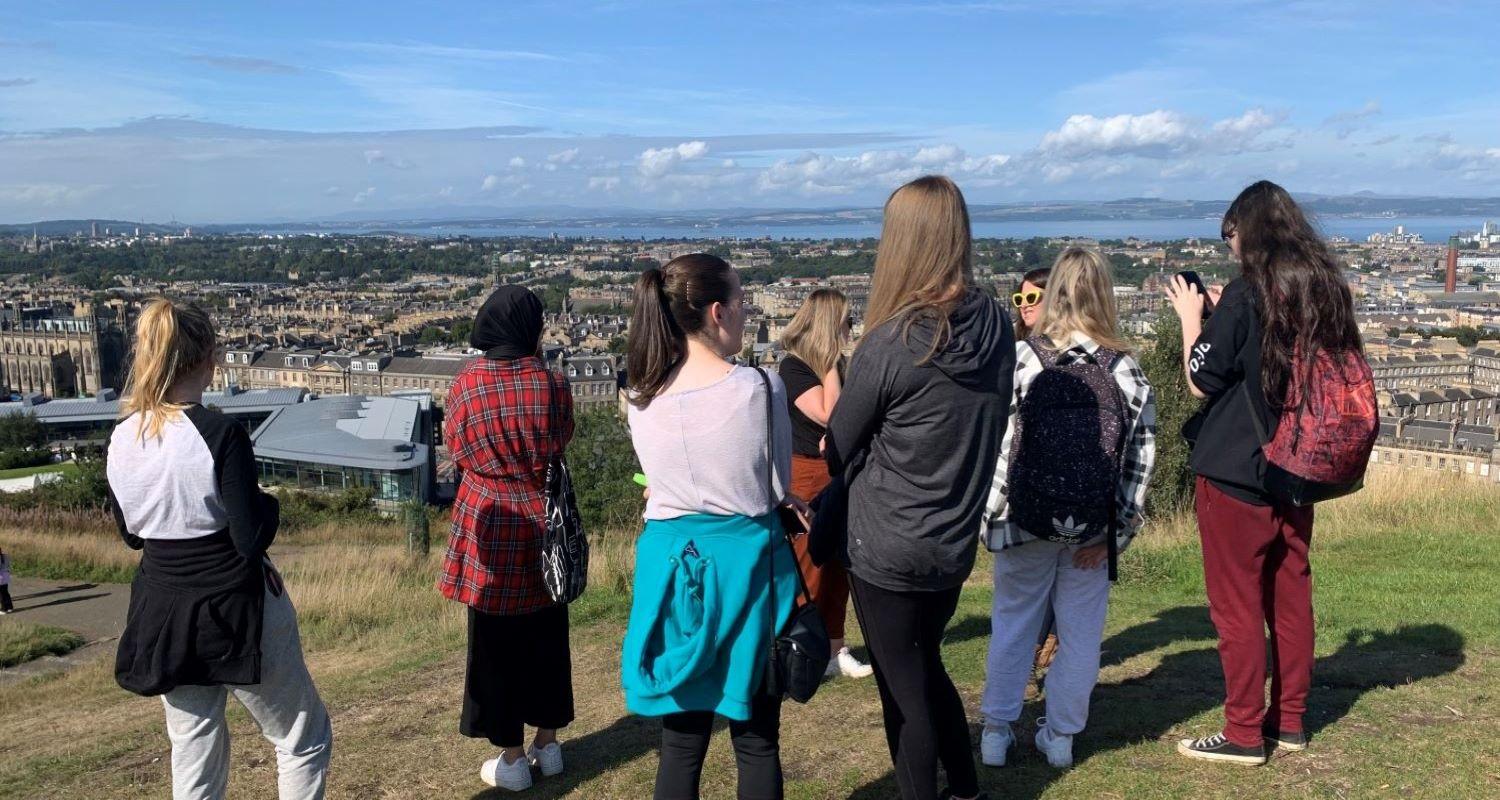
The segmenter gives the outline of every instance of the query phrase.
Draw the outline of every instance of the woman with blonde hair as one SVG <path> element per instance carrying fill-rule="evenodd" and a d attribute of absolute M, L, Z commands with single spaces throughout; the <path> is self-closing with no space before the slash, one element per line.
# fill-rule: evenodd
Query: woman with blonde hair
<path fill-rule="evenodd" d="M 202 395 L 213 376 L 216 340 L 212 322 L 203 310 L 159 298 L 148 304 L 137 322 L 132 361 L 122 407 L 125 415 L 110 435 L 106 470 L 112 511 L 125 544 L 144 553 L 132 585 L 126 626 L 119 642 L 115 673 L 120 686 L 137 694 L 162 696 L 170 742 L 174 799 L 223 798 L 227 792 L 229 745 L 225 714 L 226 695 L 233 693 L 277 751 L 280 798 L 323 798 L 332 739 L 329 717 L 304 663 L 294 607 L 266 552 L 277 531 L 279 511 L 276 499 L 259 491 L 251 439 L 239 423 L 202 405 Z"/>
<path fill-rule="evenodd" d="M 1058 650 L 1048 672 L 1045 687 L 1046 716 L 1040 722 L 1034 742 L 1053 767 L 1072 765 L 1072 737 L 1083 730 L 1099 668 L 1100 644 L 1117 554 L 1127 546 L 1141 523 L 1145 494 L 1154 462 L 1155 403 L 1151 387 L 1119 331 L 1109 264 L 1096 250 L 1071 246 L 1059 255 L 1049 275 L 1047 293 L 1032 336 L 1016 344 L 1014 396 L 986 509 L 985 543 L 995 553 L 992 631 L 982 709 L 986 724 L 981 739 L 981 760 L 988 766 L 1004 766 L 1031 673 L 1034 644 L 1051 609 L 1057 629 Z"/>
<path fill-rule="evenodd" d="M 1008 410 L 1014 353 L 1011 323 L 1003 307 L 973 283 L 970 222 L 962 193 L 947 177 L 925 176 L 900 187 L 888 198 L 865 322 L 867 331 L 851 359 L 848 381 L 828 423 L 825 452 L 831 474 L 843 474 L 848 487 L 848 560 L 856 613 L 869 648 L 882 701 L 886 735 L 902 797 L 911 800 L 938 798 L 937 769 L 941 762 L 950 784 L 948 796 L 962 800 L 980 795 L 964 707 L 940 657 L 943 632 L 956 609 L 962 585 L 974 566 L 981 516 Z"/>
<path fill-rule="evenodd" d="M 840 396 L 842 384 L 843 348 L 848 342 L 852 325 L 847 297 L 837 289 L 825 288 L 812 292 L 792 319 L 780 340 L 787 354 L 777 366 L 788 393 L 793 436 L 791 493 L 811 500 L 832 481 L 819 447 L 831 413 Z M 859 678 L 868 677 L 874 669 L 859 661 L 845 645 L 845 625 L 849 593 L 847 571 L 836 559 L 820 566 L 813 563 L 806 535 L 793 539 L 799 565 L 812 599 L 822 617 L 830 639 L 831 654 L 827 674 Z"/>

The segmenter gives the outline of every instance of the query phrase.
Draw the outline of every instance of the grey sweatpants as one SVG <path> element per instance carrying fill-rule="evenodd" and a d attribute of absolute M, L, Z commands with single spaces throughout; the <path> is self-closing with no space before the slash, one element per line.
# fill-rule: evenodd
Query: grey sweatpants
<path fill-rule="evenodd" d="M 995 552 L 991 637 L 981 709 L 986 725 L 997 726 L 1015 722 L 1021 717 L 1026 685 L 1030 681 L 1039 633 L 1049 604 L 1054 612 L 1059 647 L 1045 678 L 1045 703 L 1047 725 L 1054 734 L 1075 735 L 1084 729 L 1088 716 L 1090 697 L 1098 678 L 1102 635 L 1107 613 L 1110 584 L 1105 566 L 1081 570 L 1071 560 L 1078 547 L 1039 540 Z"/>
<path fill-rule="evenodd" d="M 172 746 L 173 800 L 218 800 L 226 796 L 229 764 L 229 732 L 225 723 L 226 696 L 231 692 L 250 714 L 277 752 L 280 800 L 320 800 L 324 797 L 326 774 L 333 744 L 330 721 L 303 659 L 295 611 L 285 589 L 279 597 L 267 591 L 265 601 L 260 684 L 241 686 L 181 686 L 163 695 L 167 730 Z"/>

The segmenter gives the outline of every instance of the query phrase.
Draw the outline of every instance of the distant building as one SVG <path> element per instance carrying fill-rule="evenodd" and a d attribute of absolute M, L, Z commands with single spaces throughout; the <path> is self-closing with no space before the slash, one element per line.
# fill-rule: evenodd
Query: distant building
<path fill-rule="evenodd" d="M 101 445 L 121 416 L 121 401 L 114 389 L 107 389 L 92 398 L 49 399 L 39 395 L 30 395 L 20 401 L 0 403 L 0 415 L 34 414 L 42 424 L 50 444 L 59 449 L 73 448 L 90 442 L 96 442 Z M 248 430 L 252 430 L 268 418 L 277 409 L 303 402 L 308 396 L 306 389 L 269 389 L 245 390 L 232 386 L 226 391 L 204 393 L 203 405 L 219 410 L 239 422 Z"/>
<path fill-rule="evenodd" d="M 611 405 L 616 403 L 619 390 L 623 383 L 616 356 L 610 355 L 592 356 L 564 356 L 558 368 L 567 377 L 576 406 Z"/>
<path fill-rule="evenodd" d="M 57 315 L 52 307 L 0 307 L 0 381 L 7 395 L 36 393 L 55 398 L 93 395 L 105 389 L 119 389 L 122 385 L 128 315 L 122 310 L 95 315 L 91 306 L 84 305 L 82 315 Z"/>
<path fill-rule="evenodd" d="M 371 489 L 376 507 L 389 511 L 412 499 L 425 502 L 432 497 L 435 481 L 435 464 L 432 452 L 431 398 L 424 393 L 393 397 L 341 396 L 318 399 L 276 410 L 251 434 L 261 484 L 315 491 L 340 491 L 361 486 Z"/>

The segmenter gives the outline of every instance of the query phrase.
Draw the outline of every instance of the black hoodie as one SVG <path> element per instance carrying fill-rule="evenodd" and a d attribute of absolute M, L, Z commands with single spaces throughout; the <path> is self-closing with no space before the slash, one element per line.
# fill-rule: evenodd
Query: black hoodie
<path fill-rule="evenodd" d="M 980 521 L 1009 412 L 1015 354 L 1011 320 L 1001 305 L 978 289 L 970 289 L 950 317 L 951 337 L 931 360 L 918 364 L 931 345 L 936 325 L 919 319 L 904 336 L 899 318 L 866 334 L 853 356 L 842 393 L 829 422 L 826 444 L 830 473 L 845 474 L 849 482 L 848 552 L 851 570 L 864 581 L 891 591 L 938 591 L 960 585 L 973 569 Z"/>

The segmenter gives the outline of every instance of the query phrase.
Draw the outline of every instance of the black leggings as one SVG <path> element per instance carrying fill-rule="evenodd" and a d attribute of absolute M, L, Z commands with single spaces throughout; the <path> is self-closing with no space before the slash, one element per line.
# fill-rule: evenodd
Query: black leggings
<path fill-rule="evenodd" d="M 779 752 L 779 728 L 781 699 L 762 694 L 753 700 L 750 720 L 744 722 L 730 721 L 729 726 L 738 769 L 738 799 L 743 800 L 780 800 L 783 796 L 783 778 Z M 701 775 L 715 717 L 712 711 L 673 713 L 664 717 L 660 758 L 655 789 L 655 800 L 698 800 Z"/>
<path fill-rule="evenodd" d="M 869 650 L 881 698 L 886 734 L 897 781 L 903 800 L 934 800 L 938 797 L 937 766 L 941 762 L 954 796 L 973 797 L 979 792 L 966 714 L 962 701 L 941 660 L 941 645 L 944 629 L 955 612 L 962 587 L 939 591 L 889 591 L 850 575 L 856 613 Z"/>

